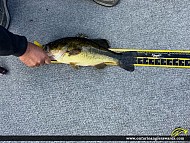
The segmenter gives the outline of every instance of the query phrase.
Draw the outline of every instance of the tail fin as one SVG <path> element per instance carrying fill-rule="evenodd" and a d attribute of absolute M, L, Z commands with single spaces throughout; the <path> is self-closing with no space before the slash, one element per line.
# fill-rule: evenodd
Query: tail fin
<path fill-rule="evenodd" d="M 123 51 L 122 56 L 119 62 L 119 66 L 124 69 L 128 71 L 133 72 L 135 68 L 134 69 L 134 65 L 136 62 L 136 58 L 135 57 L 137 56 L 137 52 L 124 52 Z"/>

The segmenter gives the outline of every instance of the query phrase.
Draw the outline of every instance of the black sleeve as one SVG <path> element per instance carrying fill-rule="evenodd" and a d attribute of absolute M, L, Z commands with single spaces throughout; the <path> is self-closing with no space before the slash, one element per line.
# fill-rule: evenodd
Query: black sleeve
<path fill-rule="evenodd" d="M 10 32 L 6 29 L 4 27 L 0 26 L 0 56 L 4 56 L 13 55 L 18 57 L 19 56 L 23 55 L 25 52 L 27 48 L 27 42 L 28 44 L 26 37 L 22 36 L 16 35 Z"/>

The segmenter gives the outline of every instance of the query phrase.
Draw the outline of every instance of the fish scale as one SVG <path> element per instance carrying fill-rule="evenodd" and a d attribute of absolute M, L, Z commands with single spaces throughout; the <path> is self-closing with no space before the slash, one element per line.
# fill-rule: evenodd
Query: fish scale
<path fill-rule="evenodd" d="M 83 52 L 82 54 L 74 56 L 70 56 L 67 54 L 62 57 L 59 59 L 57 59 L 58 62 L 63 63 L 64 60 L 64 63 L 70 63 L 68 62 L 75 63 L 76 63 L 76 65 L 86 66 L 95 65 L 103 61 L 113 63 L 115 66 L 117 61 L 117 60 L 114 59 L 106 56 L 101 56 L 97 54 L 91 54 L 91 52 Z M 79 64 L 79 61 L 83 61 L 82 63 L 80 62 Z"/>

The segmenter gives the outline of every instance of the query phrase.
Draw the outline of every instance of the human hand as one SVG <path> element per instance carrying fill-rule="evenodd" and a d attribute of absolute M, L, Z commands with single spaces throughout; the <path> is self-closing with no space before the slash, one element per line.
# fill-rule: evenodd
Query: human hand
<path fill-rule="evenodd" d="M 46 64 L 50 64 L 51 62 L 51 61 L 47 54 L 40 48 L 32 43 L 28 42 L 28 45 L 25 53 L 21 56 L 19 58 L 24 64 L 30 67 L 36 67 Z"/>

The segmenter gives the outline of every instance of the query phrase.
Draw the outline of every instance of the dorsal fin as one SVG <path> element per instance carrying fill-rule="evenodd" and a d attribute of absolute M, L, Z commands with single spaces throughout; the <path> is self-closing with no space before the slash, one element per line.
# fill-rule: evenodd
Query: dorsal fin
<path fill-rule="evenodd" d="M 108 40 L 104 39 L 90 39 L 93 41 L 101 47 L 107 49 L 111 48 L 110 47 Z"/>
<path fill-rule="evenodd" d="M 77 37 L 84 38 L 88 38 L 88 36 L 87 35 L 82 33 L 79 33 L 75 36 Z"/>

